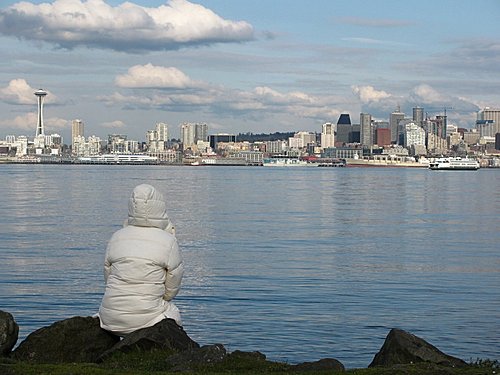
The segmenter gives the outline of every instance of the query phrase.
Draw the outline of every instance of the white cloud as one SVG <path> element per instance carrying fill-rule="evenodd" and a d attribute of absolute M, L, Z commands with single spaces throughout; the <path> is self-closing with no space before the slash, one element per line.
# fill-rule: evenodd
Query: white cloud
<path fill-rule="evenodd" d="M 137 65 L 129 68 L 127 74 L 117 76 L 115 82 L 117 86 L 127 88 L 166 88 L 181 89 L 190 87 L 197 84 L 181 71 L 174 67 L 153 66 L 151 63 L 146 65 Z"/>
<path fill-rule="evenodd" d="M 424 103 L 441 102 L 447 101 L 447 99 L 433 88 L 427 84 L 420 84 L 413 89 L 410 94 L 410 98 L 416 102 Z"/>
<path fill-rule="evenodd" d="M 125 123 L 123 121 L 119 120 L 114 120 L 116 121 L 106 122 L 102 123 L 101 126 L 105 128 L 118 129 L 123 128 L 125 127 Z"/>
<path fill-rule="evenodd" d="M 19 130 L 26 131 L 28 135 L 35 134 L 37 122 L 37 115 L 35 112 L 32 112 L 17 116 L 12 119 L 0 120 L 0 127 L 12 130 Z M 67 120 L 55 117 L 44 119 L 45 134 L 49 134 L 54 131 L 63 129 L 67 128 L 70 122 Z"/>
<path fill-rule="evenodd" d="M 73 48 L 77 46 L 84 46 L 126 51 L 159 50 L 177 49 L 184 46 L 195 45 L 202 45 L 225 42 L 240 42 L 254 39 L 253 27 L 248 22 L 225 20 L 209 9 L 185 0 L 170 0 L 164 5 L 154 8 L 143 7 L 130 2 L 125 2 L 115 7 L 109 5 L 103 0 L 56 0 L 52 3 L 33 4 L 26 2 L 18 2 L 4 10 L 0 10 L 0 34 L 18 37 L 28 40 L 45 41 L 66 48 Z"/>
<path fill-rule="evenodd" d="M 36 97 L 33 95 L 36 90 L 29 86 L 25 79 L 14 79 L 9 82 L 7 87 L 0 89 L 2 100 L 8 103 L 13 104 L 23 104 L 33 105 L 36 101 Z"/>
<path fill-rule="evenodd" d="M 352 90 L 355 95 L 357 95 L 362 103 L 378 102 L 384 99 L 388 99 L 392 96 L 388 93 L 381 90 L 377 90 L 371 86 L 351 86 Z"/>

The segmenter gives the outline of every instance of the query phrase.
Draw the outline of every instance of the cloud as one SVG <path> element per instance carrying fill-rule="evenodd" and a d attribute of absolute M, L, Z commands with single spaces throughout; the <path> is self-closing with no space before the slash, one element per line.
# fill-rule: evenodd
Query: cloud
<path fill-rule="evenodd" d="M 115 82 L 117 86 L 125 88 L 158 88 L 181 89 L 192 87 L 197 84 L 181 71 L 174 67 L 153 66 L 151 63 L 146 65 L 137 65 L 129 68 L 127 74 L 117 76 Z"/>
<path fill-rule="evenodd" d="M 17 116 L 13 119 L 0 120 L 0 127 L 11 130 L 20 130 L 27 131 L 28 135 L 35 134 L 36 130 L 37 120 L 37 115 L 35 112 L 32 112 Z M 68 127 L 70 123 L 68 120 L 63 119 L 55 117 L 44 119 L 45 134 L 49 134 L 55 131 L 64 129 Z"/>
<path fill-rule="evenodd" d="M 51 3 L 34 4 L 27 2 L 20 2 L 0 11 L 0 34 L 31 40 L 48 42 L 67 49 L 82 46 L 133 52 L 148 50 L 171 50 L 194 45 L 207 45 L 215 43 L 240 42 L 254 40 L 254 29 L 248 22 L 225 20 L 209 9 L 185 0 L 170 0 L 164 5 L 154 8 L 146 8 L 130 2 L 125 2 L 115 7 L 109 5 L 103 0 L 56 0 Z"/>
<path fill-rule="evenodd" d="M 114 120 L 116 121 L 106 122 L 102 123 L 101 126 L 105 128 L 118 129 L 123 128 L 125 127 L 125 123 L 123 121 L 119 120 Z"/>
<path fill-rule="evenodd" d="M 388 99 L 392 96 L 386 92 L 381 90 L 377 90 L 371 86 L 357 86 L 355 85 L 351 87 L 354 94 L 357 95 L 362 103 L 378 102 L 384 99 Z"/>
<path fill-rule="evenodd" d="M 411 91 L 408 98 L 416 103 L 420 103 L 424 104 L 428 103 L 443 102 L 447 101 L 448 99 L 438 92 L 433 88 L 427 84 L 420 84 Z"/>
<path fill-rule="evenodd" d="M 221 118 L 226 117 L 237 117 L 241 119 L 250 119 L 272 117 L 279 115 L 288 115 L 297 118 L 306 118 L 321 121 L 332 121 L 339 113 L 332 104 L 332 98 L 324 96 L 313 96 L 299 91 L 281 92 L 265 86 L 257 87 L 250 91 L 238 90 L 217 86 L 203 85 L 185 90 L 144 89 L 139 96 L 134 94 L 128 95 L 119 92 L 98 98 L 108 106 L 120 106 L 125 109 L 139 109 L 144 110 L 159 109 L 174 112 L 194 112 L 198 111 L 215 114 Z"/>
<path fill-rule="evenodd" d="M 9 82 L 7 87 L 0 89 L 1 99 L 3 101 L 10 104 L 23 105 L 34 105 L 38 102 L 34 94 L 34 92 L 38 90 L 33 88 L 23 79 L 14 79 Z"/>

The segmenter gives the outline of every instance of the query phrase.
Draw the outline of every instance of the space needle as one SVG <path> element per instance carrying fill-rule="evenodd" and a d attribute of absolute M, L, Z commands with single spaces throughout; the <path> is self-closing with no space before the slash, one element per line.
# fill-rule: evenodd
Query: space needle
<path fill-rule="evenodd" d="M 38 89 L 34 94 L 38 99 L 38 117 L 36 133 L 36 138 L 40 135 L 44 135 L 43 113 L 43 104 L 44 98 L 47 94 L 47 92 L 41 89 Z"/>

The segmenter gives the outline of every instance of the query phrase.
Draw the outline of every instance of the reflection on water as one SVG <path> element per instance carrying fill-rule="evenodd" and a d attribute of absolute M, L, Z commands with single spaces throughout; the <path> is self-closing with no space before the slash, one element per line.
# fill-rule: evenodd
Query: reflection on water
<path fill-rule="evenodd" d="M 221 342 L 230 350 L 260 350 L 271 359 L 296 362 L 336 357 L 348 367 L 365 367 L 381 346 L 390 328 L 399 327 L 417 334 L 448 353 L 466 359 L 485 358 L 498 359 L 500 322 L 499 191 L 500 171 L 482 170 L 472 173 L 439 173 L 426 170 L 346 168 L 342 169 L 320 168 L 289 169 L 201 167 L 4 165 L 0 169 L 2 184 L 0 228 L 0 309 L 12 312 L 20 326 L 22 338 L 35 329 L 74 315 L 90 315 L 97 311 L 103 291 L 102 263 L 105 245 L 112 232 L 119 228 L 127 213 L 127 199 L 134 186 L 145 181 L 157 186 L 167 198 L 171 218 L 175 224 L 186 266 L 183 287 L 177 300 L 188 334 L 201 344 Z"/>

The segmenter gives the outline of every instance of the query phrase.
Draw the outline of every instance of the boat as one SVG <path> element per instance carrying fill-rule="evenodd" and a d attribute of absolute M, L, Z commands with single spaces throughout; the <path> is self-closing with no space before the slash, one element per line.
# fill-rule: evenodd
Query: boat
<path fill-rule="evenodd" d="M 345 167 L 346 165 L 346 160 L 344 159 L 333 159 L 335 160 L 330 160 L 318 163 L 317 167 Z"/>
<path fill-rule="evenodd" d="M 429 163 L 429 169 L 434 170 L 477 170 L 481 167 L 478 161 L 474 159 L 465 158 L 457 157 L 444 157 L 442 158 L 437 158 L 433 160 Z"/>
<path fill-rule="evenodd" d="M 297 157 L 279 156 L 274 156 L 272 157 L 263 159 L 263 166 L 280 167 L 290 167 L 311 166 L 315 166 L 315 164 L 307 162 L 306 160 L 302 160 Z"/>

